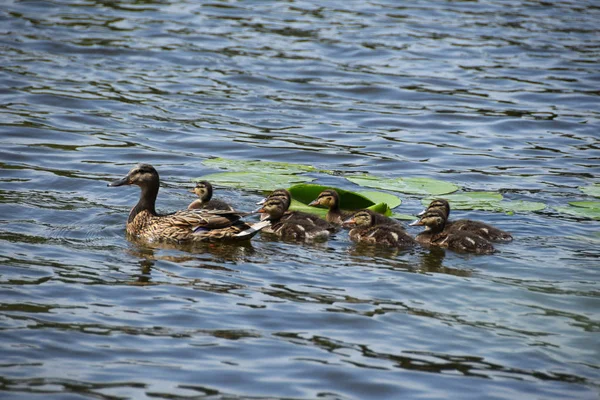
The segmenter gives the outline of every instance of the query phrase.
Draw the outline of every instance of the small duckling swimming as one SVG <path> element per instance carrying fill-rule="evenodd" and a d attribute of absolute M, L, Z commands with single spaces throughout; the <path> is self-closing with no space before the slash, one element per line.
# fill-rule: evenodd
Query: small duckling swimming
<path fill-rule="evenodd" d="M 213 193 L 213 188 L 211 184 L 207 181 L 201 181 L 196 184 L 195 188 L 190 191 L 195 194 L 200 198 L 195 200 L 189 204 L 188 209 L 220 210 L 235 211 L 233 207 L 221 200 L 216 199 L 212 199 Z"/>
<path fill-rule="evenodd" d="M 402 226 L 396 223 L 380 224 L 380 214 L 374 212 L 366 209 L 355 213 L 354 216 L 344 222 L 344 227 L 351 228 L 349 235 L 350 239 L 356 242 L 379 245 L 398 248 L 409 248 L 415 246 L 417 242 L 406 232 Z"/>
<path fill-rule="evenodd" d="M 291 218 L 295 221 L 305 220 L 310 224 L 318 226 L 333 232 L 337 231 L 337 227 L 316 215 L 300 211 L 288 211 L 290 204 L 291 206 L 292 198 L 290 192 L 285 189 L 276 189 L 267 197 L 257 203 L 262 205 L 267 201 L 271 199 L 277 199 L 281 200 L 284 213 L 281 217 L 280 221 L 286 221 Z M 266 213 L 260 218 L 266 218 Z"/>
<path fill-rule="evenodd" d="M 320 219 L 316 222 L 310 219 L 306 219 L 301 213 L 287 211 L 287 206 L 284 199 L 274 197 L 267 200 L 257 212 L 262 213 L 261 219 L 266 219 L 271 222 L 271 226 L 262 230 L 266 233 L 273 234 L 283 239 L 298 241 L 322 241 L 327 240 L 332 232 L 332 226 L 324 220 Z"/>
<path fill-rule="evenodd" d="M 436 209 L 426 211 L 417 221 L 410 224 L 412 226 L 426 226 L 425 230 L 416 236 L 416 241 L 425 246 L 436 246 L 446 248 L 458 252 L 480 254 L 491 254 L 496 251 L 492 244 L 486 239 L 472 232 L 457 230 L 445 230 L 447 217 L 443 211 Z"/>
<path fill-rule="evenodd" d="M 139 201 L 131 210 L 126 225 L 126 232 L 134 237 L 149 241 L 163 241 L 180 243 L 185 242 L 202 242 L 228 240 L 236 241 L 249 239 L 266 226 L 270 225 L 269 221 L 264 221 L 250 225 L 240 220 L 245 214 L 233 211 L 215 210 L 182 210 L 168 215 L 159 215 L 155 209 L 155 205 L 160 183 L 159 175 L 155 168 L 148 164 L 138 164 L 130 170 L 126 176 L 107 185 L 114 187 L 128 185 L 138 185 L 141 190 Z"/>
<path fill-rule="evenodd" d="M 326 215 L 326 221 L 339 226 L 343 225 L 343 222 L 354 214 L 354 212 L 348 211 L 342 211 L 340 208 L 340 203 L 339 194 L 333 189 L 326 189 L 319 194 L 317 198 L 308 205 L 311 206 L 321 206 L 329 208 L 329 210 Z"/>
<path fill-rule="evenodd" d="M 445 227 L 445 231 L 463 231 L 470 232 L 490 241 L 497 242 L 509 242 L 513 240 L 512 235 L 508 232 L 499 229 L 483 222 L 466 219 L 460 219 L 453 221 L 447 221 Z M 443 213 L 447 219 L 450 214 L 450 206 L 448 201 L 444 199 L 434 199 L 425 210 L 419 214 L 419 216 L 424 214 L 430 210 L 437 210 Z"/>

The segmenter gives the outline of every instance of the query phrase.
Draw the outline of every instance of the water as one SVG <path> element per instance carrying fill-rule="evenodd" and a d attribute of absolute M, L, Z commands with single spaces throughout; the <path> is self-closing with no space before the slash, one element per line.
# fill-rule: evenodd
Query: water
<path fill-rule="evenodd" d="M 588 199 L 577 187 L 599 182 L 599 3 L 591 1 L 525 2 L 422 1 L 409 6 L 394 2 L 185 2 L 174 2 L 6 1 L 1 8 L 0 67 L 1 158 L 0 389 L 5 398 L 156 398 L 433 399 L 598 398 L 600 379 L 599 223 L 559 214 L 551 207 Z M 191 179 L 212 172 L 200 162 L 213 156 L 237 159 L 297 162 L 342 172 L 368 171 L 385 177 L 422 176 L 452 181 L 469 190 L 499 190 L 507 199 L 540 201 L 549 205 L 543 212 L 510 214 L 456 211 L 455 216 L 483 219 L 512 232 L 516 239 L 497 255 L 478 257 L 425 249 L 398 253 L 354 247 L 343 232 L 324 245 L 300 245 L 257 238 L 245 246 L 212 245 L 193 248 L 155 247 L 125 240 L 124 222 L 139 193 L 136 188 L 106 188 L 107 181 L 124 175 L 136 162 L 153 163 L 163 178 L 157 206 L 163 212 L 184 207 L 190 199 Z M 218 188 L 219 196 L 248 211 L 262 193 Z M 420 197 L 402 195 L 402 213 L 420 212 Z M 316 175 L 320 183 L 355 188 L 340 176 Z"/>

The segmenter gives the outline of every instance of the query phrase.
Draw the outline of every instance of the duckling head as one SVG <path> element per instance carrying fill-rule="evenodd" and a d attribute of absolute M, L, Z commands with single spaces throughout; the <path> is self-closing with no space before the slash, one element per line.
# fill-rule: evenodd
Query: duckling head
<path fill-rule="evenodd" d="M 268 198 L 262 206 L 262 207 L 255 211 L 262 214 L 261 220 L 267 219 L 272 220 L 276 220 L 280 219 L 287 210 L 288 206 L 283 199 L 275 197 L 276 198 Z"/>
<path fill-rule="evenodd" d="M 211 184 L 207 181 L 199 181 L 191 192 L 195 193 L 202 201 L 202 202 L 206 202 L 210 201 L 211 198 L 213 193 L 213 189 Z"/>
<path fill-rule="evenodd" d="M 334 189 L 328 189 L 321 192 L 317 198 L 308 205 L 313 206 L 321 206 L 329 208 L 335 208 L 339 206 L 339 195 Z"/>
<path fill-rule="evenodd" d="M 424 215 L 427 211 L 432 210 L 438 210 L 440 211 L 448 218 L 450 214 L 450 206 L 448 201 L 444 199 L 434 199 L 429 205 L 426 209 L 419 213 L 418 216 L 420 216 Z"/>
<path fill-rule="evenodd" d="M 410 224 L 410 226 L 425 226 L 427 231 L 439 232 L 443 230 L 447 221 L 447 217 L 442 210 L 436 209 L 429 209 L 417 220 Z"/>
<path fill-rule="evenodd" d="M 272 192 L 265 198 L 258 202 L 256 203 L 260 205 L 267 203 L 266 202 L 267 200 L 273 198 L 277 198 L 282 199 L 286 204 L 287 202 L 288 208 L 291 201 L 291 195 L 289 191 L 285 189 L 277 189 Z"/>
<path fill-rule="evenodd" d="M 361 210 L 345 221 L 342 226 L 347 228 L 354 227 L 368 227 L 372 226 L 374 221 L 374 217 L 372 213 L 367 210 Z"/>
<path fill-rule="evenodd" d="M 109 183 L 108 186 L 113 187 L 127 185 L 136 185 L 142 188 L 154 187 L 158 188 L 159 182 L 159 174 L 153 166 L 149 164 L 138 164 L 130 170 L 126 176 L 118 180 Z"/>

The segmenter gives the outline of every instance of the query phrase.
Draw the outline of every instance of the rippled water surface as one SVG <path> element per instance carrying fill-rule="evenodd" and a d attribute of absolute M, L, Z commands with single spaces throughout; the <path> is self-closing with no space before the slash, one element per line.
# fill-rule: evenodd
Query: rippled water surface
<path fill-rule="evenodd" d="M 1 259 L 0 280 L 0 398 L 128 398 L 459 399 L 596 399 L 600 390 L 600 222 L 564 215 L 553 209 L 574 200 L 595 200 L 577 188 L 600 182 L 600 34 L 600 5 L 595 1 L 422 1 L 409 4 L 393 1 L 262 2 L 258 1 L 6 1 L 0 9 Z M 344 232 L 322 245 L 297 245 L 258 236 L 245 246 L 215 245 L 186 248 L 151 247 L 125 239 L 126 214 L 139 195 L 137 188 L 106 188 L 107 181 L 124 175 L 136 162 L 152 163 L 163 179 L 157 207 L 164 212 L 185 207 L 191 200 L 191 179 L 214 172 L 201 162 L 215 156 L 235 159 L 297 162 L 344 173 L 367 171 L 385 177 L 429 177 L 454 182 L 466 190 L 498 190 L 508 199 L 547 203 L 545 211 L 508 214 L 472 211 L 452 215 L 486 220 L 513 233 L 515 242 L 499 246 L 499 254 L 478 257 L 421 249 L 398 253 L 352 246 Z M 219 196 L 247 211 L 263 196 L 260 192 L 217 187 Z M 397 212 L 413 214 L 421 210 L 421 196 L 399 194 L 403 201 Z M 341 176 L 316 174 L 317 182 L 352 189 L 357 188 Z"/>

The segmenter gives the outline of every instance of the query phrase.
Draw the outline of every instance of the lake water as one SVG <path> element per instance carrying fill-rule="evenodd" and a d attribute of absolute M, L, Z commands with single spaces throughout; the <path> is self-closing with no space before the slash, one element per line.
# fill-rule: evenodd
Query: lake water
<path fill-rule="evenodd" d="M 15 399 L 151 398 L 264 399 L 597 399 L 600 389 L 600 222 L 562 214 L 553 208 L 577 200 L 594 200 L 578 188 L 600 182 L 600 34 L 600 4 L 595 1 L 420 1 L 407 5 L 394 1 L 57 1 L 7 1 L 0 8 L 1 261 L 0 270 L 0 397 Z M 507 199 L 543 202 L 549 206 L 542 211 L 509 214 L 478 211 L 454 212 L 452 216 L 482 219 L 512 232 L 515 240 L 490 257 L 420 249 L 401 253 L 353 247 L 344 232 L 322 245 L 303 245 L 274 241 L 260 235 L 244 246 L 216 245 L 187 248 L 152 247 L 126 240 L 124 227 L 128 212 L 139 196 L 138 188 L 106 188 L 107 181 L 123 176 L 136 162 L 152 163 L 162 176 L 158 207 L 162 212 L 183 208 L 191 201 L 192 179 L 215 171 L 201 163 L 211 157 L 303 163 L 344 173 L 367 172 L 384 177 L 431 177 L 455 183 L 467 190 L 498 191 Z M 262 192 L 217 187 L 218 195 L 243 210 L 251 210 Z M 421 210 L 421 196 L 398 194 L 404 202 L 396 211 L 412 215 Z M 338 175 L 315 174 L 316 182 L 352 190 L 357 187 Z"/>

